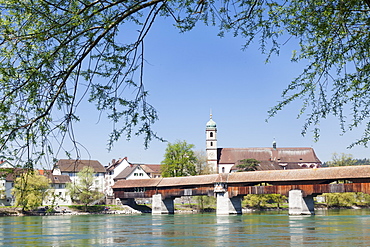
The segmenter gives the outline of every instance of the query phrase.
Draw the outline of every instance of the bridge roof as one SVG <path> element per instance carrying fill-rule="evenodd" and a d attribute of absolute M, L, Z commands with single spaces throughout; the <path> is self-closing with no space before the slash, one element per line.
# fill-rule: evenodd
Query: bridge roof
<path fill-rule="evenodd" d="M 160 182 L 161 182 L 162 178 L 152 178 L 150 179 L 141 179 L 123 180 L 119 180 L 112 186 L 113 190 L 115 188 L 125 188 L 144 187 L 157 187 Z"/>
<path fill-rule="evenodd" d="M 199 185 L 214 184 L 217 179 L 219 175 L 217 174 L 212 174 L 210 175 L 188 176 L 186 177 L 173 177 L 163 178 L 158 187 L 169 187 L 183 185 Z"/>
<path fill-rule="evenodd" d="M 118 180 L 112 188 L 122 188 L 145 187 L 170 187 L 181 186 L 204 185 L 222 182 L 227 183 L 251 183 L 272 182 L 306 181 L 339 180 L 364 179 L 370 179 L 370 166 L 357 166 L 335 167 L 328 168 L 306 169 L 278 170 L 246 172 L 229 173 L 182 177 L 146 179 L 134 180 Z"/>
<path fill-rule="evenodd" d="M 227 180 L 228 183 L 249 182 L 270 182 L 293 181 L 302 181 L 325 180 L 337 180 L 368 178 L 370 179 L 370 166 L 347 166 L 343 167 L 332 167 L 328 168 L 306 169 L 296 169 L 288 170 L 268 171 L 247 172 L 239 173 L 229 173 Z"/>

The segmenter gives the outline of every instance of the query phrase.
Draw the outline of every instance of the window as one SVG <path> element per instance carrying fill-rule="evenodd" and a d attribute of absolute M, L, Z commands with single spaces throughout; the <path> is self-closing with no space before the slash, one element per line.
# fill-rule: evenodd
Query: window
<path fill-rule="evenodd" d="M 212 139 L 213 136 L 213 132 L 210 132 L 210 136 Z"/>
<path fill-rule="evenodd" d="M 210 146 L 213 146 L 213 142 L 210 142 Z"/>
<path fill-rule="evenodd" d="M 143 173 L 140 173 L 139 176 L 143 176 Z"/>
<path fill-rule="evenodd" d="M 138 176 L 138 173 L 134 173 L 134 176 Z"/>
<path fill-rule="evenodd" d="M 225 167 L 222 167 L 222 173 L 225 173 Z"/>

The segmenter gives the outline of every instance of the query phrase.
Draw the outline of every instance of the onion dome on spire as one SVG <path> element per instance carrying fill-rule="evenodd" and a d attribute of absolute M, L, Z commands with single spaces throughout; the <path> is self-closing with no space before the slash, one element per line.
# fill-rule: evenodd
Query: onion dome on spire
<path fill-rule="evenodd" d="M 210 120 L 207 122 L 206 127 L 209 128 L 216 128 L 216 122 L 214 122 L 212 118 L 212 114 L 210 114 Z"/>

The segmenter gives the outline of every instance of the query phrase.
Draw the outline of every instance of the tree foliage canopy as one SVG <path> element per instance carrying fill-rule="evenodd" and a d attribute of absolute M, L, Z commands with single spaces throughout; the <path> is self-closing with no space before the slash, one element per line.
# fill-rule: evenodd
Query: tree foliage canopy
<path fill-rule="evenodd" d="M 49 183 L 50 183 L 49 179 L 44 176 L 38 174 L 38 172 L 33 170 L 27 170 L 29 171 L 24 171 L 15 179 L 14 183 L 14 187 L 12 190 L 12 192 L 15 197 L 15 207 L 21 207 L 22 211 L 26 211 L 34 209 L 42 205 L 43 200 L 47 195 L 50 187 Z"/>
<path fill-rule="evenodd" d="M 339 118 L 343 132 L 364 124 L 365 128 L 364 135 L 353 144 L 367 144 L 370 139 L 369 105 L 370 43 L 369 23 L 370 0 L 346 0 L 312 1 L 296 0 L 292 1 L 270 0 L 196 0 L 178 1 L 156 0 L 125 1 L 93 0 L 31 0 L 0 0 L 0 58 L 0 150 L 6 156 L 21 157 L 26 154 L 36 154 L 37 158 L 44 154 L 55 155 L 49 138 L 56 137 L 61 141 L 68 136 L 74 141 L 72 124 L 79 119 L 77 108 L 84 98 L 96 105 L 97 110 L 106 113 L 113 123 L 112 131 L 108 141 L 109 147 L 122 136 L 129 138 L 134 134 L 144 134 L 145 143 L 157 137 L 150 127 L 157 118 L 156 110 L 147 102 L 147 94 L 143 82 L 145 37 L 157 18 L 170 18 L 180 31 L 189 31 L 199 22 L 217 26 L 221 37 L 228 32 L 245 38 L 245 48 L 253 41 L 259 42 L 262 52 L 267 54 L 267 59 L 273 54 L 278 54 L 281 46 L 292 41 L 297 47 L 292 56 L 292 62 L 304 61 L 307 65 L 300 75 L 290 83 L 282 95 L 282 100 L 268 112 L 272 116 L 294 100 L 303 100 L 303 105 L 299 115 L 308 114 L 302 133 L 306 133 L 313 126 L 314 137 L 319 138 L 319 125 L 321 119 L 331 114 Z M 25 163 L 31 158 L 26 155 Z M 32 151 L 25 153 L 24 148 Z"/>
<path fill-rule="evenodd" d="M 340 153 L 342 154 L 333 153 L 332 157 L 332 161 L 325 162 L 328 167 L 345 166 L 351 166 L 356 164 L 357 160 L 352 158 L 354 157 L 350 154 Z"/>
<path fill-rule="evenodd" d="M 193 144 L 189 144 L 185 141 L 179 141 L 172 144 L 169 142 L 165 152 L 164 159 L 161 163 L 161 172 L 163 177 L 179 177 L 183 176 L 196 175 L 196 165 L 197 160 L 194 153 L 192 149 L 194 146 Z"/>
<path fill-rule="evenodd" d="M 255 159 L 244 159 L 239 161 L 241 163 L 236 166 L 238 168 L 238 172 L 247 171 L 255 171 L 260 163 L 261 162 Z"/>
<path fill-rule="evenodd" d="M 212 170 L 214 169 L 207 163 L 207 158 L 206 153 L 202 150 L 200 151 L 195 151 L 194 154 L 196 158 L 196 163 L 195 161 L 196 169 L 196 175 L 203 175 L 212 174 L 216 172 Z"/>
<path fill-rule="evenodd" d="M 95 182 L 94 171 L 92 167 L 85 166 L 81 171 L 77 173 L 77 175 L 78 179 L 74 182 L 67 184 L 67 188 L 70 194 L 71 198 L 74 202 L 82 203 L 85 207 L 85 212 L 87 209 L 87 205 L 97 200 L 101 199 L 104 195 L 104 194 L 99 191 L 98 190 L 95 186 Z"/>

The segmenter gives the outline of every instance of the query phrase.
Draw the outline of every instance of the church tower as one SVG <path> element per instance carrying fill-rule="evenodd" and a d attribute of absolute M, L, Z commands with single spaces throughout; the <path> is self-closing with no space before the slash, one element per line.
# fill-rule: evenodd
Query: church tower
<path fill-rule="evenodd" d="M 206 127 L 206 149 L 207 161 L 207 165 L 212 168 L 213 172 L 214 173 L 218 173 L 217 156 L 217 131 L 216 124 L 212 119 L 212 114 L 210 114 L 210 120 L 207 122 Z"/>

